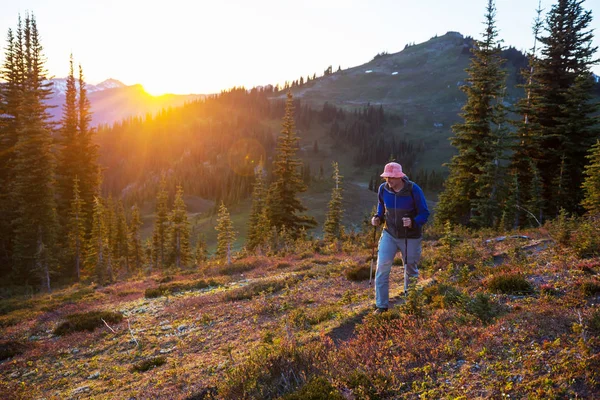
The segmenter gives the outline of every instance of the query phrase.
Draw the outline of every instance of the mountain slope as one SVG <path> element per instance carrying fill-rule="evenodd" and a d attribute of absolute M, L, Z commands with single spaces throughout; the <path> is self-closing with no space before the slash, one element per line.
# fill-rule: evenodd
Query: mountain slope
<path fill-rule="evenodd" d="M 204 98 L 206 96 L 197 94 L 183 95 L 176 95 L 168 94 L 160 96 L 152 96 L 145 91 L 141 84 L 128 86 L 115 79 L 108 79 L 97 85 L 87 85 L 88 95 L 91 104 L 92 118 L 92 125 L 96 126 L 100 124 L 110 124 L 132 116 L 143 116 L 156 113 L 163 109 L 181 106 L 188 102 Z M 55 107 L 50 110 L 54 120 L 60 120 L 65 99 L 66 79 L 52 79 L 54 95 L 47 103 Z"/>

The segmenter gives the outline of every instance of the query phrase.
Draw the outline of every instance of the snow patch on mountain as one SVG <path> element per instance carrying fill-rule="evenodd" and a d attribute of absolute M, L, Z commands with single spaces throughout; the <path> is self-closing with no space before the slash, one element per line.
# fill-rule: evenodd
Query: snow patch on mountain
<path fill-rule="evenodd" d="M 96 85 L 86 84 L 86 88 L 88 93 L 98 92 L 109 89 L 126 87 L 126 85 L 119 81 L 111 78 L 104 81 Z M 55 96 L 64 96 L 66 92 L 67 80 L 66 78 L 55 78 L 44 82 L 46 83 L 50 83 Z M 76 81 L 76 87 L 79 91 L 79 84 L 77 79 Z"/>

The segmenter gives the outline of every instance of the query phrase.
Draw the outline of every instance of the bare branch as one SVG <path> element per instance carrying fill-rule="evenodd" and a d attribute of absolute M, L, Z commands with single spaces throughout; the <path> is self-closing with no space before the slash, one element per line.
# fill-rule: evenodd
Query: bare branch
<path fill-rule="evenodd" d="M 109 326 L 105 320 L 101 318 L 101 319 L 108 328 L 114 333 L 116 333 L 115 330 L 114 330 Z"/>
<path fill-rule="evenodd" d="M 129 319 L 127 319 L 128 327 L 130 333 L 133 340 L 133 341 L 137 344 L 135 345 L 139 347 L 139 343 L 134 336 L 133 333 L 132 328 L 131 330 Z"/>

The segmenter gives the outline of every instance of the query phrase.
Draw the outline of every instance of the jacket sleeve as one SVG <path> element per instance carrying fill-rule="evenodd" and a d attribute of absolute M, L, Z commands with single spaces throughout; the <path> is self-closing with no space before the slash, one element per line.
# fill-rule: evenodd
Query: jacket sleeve
<path fill-rule="evenodd" d="M 385 183 L 381 185 L 380 186 L 378 192 L 378 203 L 377 212 L 375 216 L 378 217 L 383 223 L 385 220 L 385 206 L 383 197 L 384 193 L 384 187 Z"/>
<path fill-rule="evenodd" d="M 417 214 L 413 219 L 416 224 L 421 227 L 426 223 L 430 215 L 423 191 L 417 184 L 413 184 L 413 196 L 417 213 Z"/>

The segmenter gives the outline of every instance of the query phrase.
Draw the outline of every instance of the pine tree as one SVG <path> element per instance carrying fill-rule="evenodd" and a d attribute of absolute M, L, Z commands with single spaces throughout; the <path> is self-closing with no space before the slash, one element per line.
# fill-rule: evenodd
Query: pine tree
<path fill-rule="evenodd" d="M 296 239 L 301 228 L 312 228 L 316 226 L 316 222 L 313 217 L 296 214 L 307 210 L 297 196 L 307 189 L 300 172 L 301 161 L 295 157 L 298 150 L 298 137 L 295 131 L 293 98 L 291 92 L 288 91 L 282 130 L 278 139 L 276 151 L 276 158 L 273 164 L 273 181 L 269 189 L 267 204 L 268 215 L 271 225 L 280 229 L 284 227 Z"/>
<path fill-rule="evenodd" d="M 467 85 L 460 88 L 467 94 L 467 102 L 463 108 L 464 123 L 456 124 L 452 127 L 455 134 L 450 141 L 458 149 L 458 154 L 452 158 L 449 164 L 450 173 L 437 208 L 436 217 L 438 222 L 470 223 L 479 226 L 488 226 L 495 225 L 500 217 L 499 185 L 501 176 L 499 162 L 502 155 L 502 140 L 506 130 L 504 126 L 506 112 L 502 104 L 506 73 L 502 68 L 503 60 L 500 56 L 501 48 L 497 39 L 498 34 L 495 25 L 495 8 L 493 0 L 488 0 L 485 18 L 486 29 L 481 40 L 476 42 L 476 46 L 472 49 L 473 55 L 468 72 Z"/>
<path fill-rule="evenodd" d="M 129 262 L 132 268 L 136 271 L 140 271 L 142 267 L 145 257 L 140 235 L 140 230 L 142 223 L 138 206 L 134 205 L 131 212 L 131 218 L 128 229 L 129 249 Z"/>
<path fill-rule="evenodd" d="M 109 195 L 104 204 L 104 215 L 107 241 L 109 257 L 106 259 L 111 261 L 110 262 L 111 271 L 115 265 L 119 263 L 119 258 L 117 240 L 117 219 L 115 209 L 115 203 L 111 195 Z"/>
<path fill-rule="evenodd" d="M 536 143 L 540 153 L 535 161 L 541 177 L 544 203 L 543 214 L 547 217 L 557 216 L 562 207 L 569 213 L 581 211 L 580 206 L 583 194 L 580 189 L 583 181 L 583 175 L 588 150 L 595 142 L 598 136 L 597 122 L 593 115 L 599 107 L 592 99 L 593 80 L 590 67 L 597 62 L 593 57 L 598 48 L 592 46 L 593 32 L 589 27 L 592 21 L 591 11 L 584 11 L 581 0 L 558 0 L 552 7 L 546 18 L 544 29 L 547 35 L 539 38 L 542 45 L 541 54 L 536 64 L 536 85 L 532 88 L 533 98 L 530 115 L 536 123 L 535 129 Z M 565 185 L 562 194 L 558 194 L 555 188 L 557 167 L 561 165 L 565 167 L 562 181 Z"/>
<path fill-rule="evenodd" d="M 216 256 L 221 259 L 226 258 L 227 260 L 227 265 L 231 263 L 232 248 L 235 238 L 236 233 L 233 229 L 233 226 L 228 209 L 222 201 L 218 213 L 216 229 L 218 233 L 217 238 L 217 245 Z"/>
<path fill-rule="evenodd" d="M 78 163 L 78 172 L 80 179 L 81 195 L 87 207 L 85 213 L 87 220 L 86 227 L 89 231 L 92 223 L 93 199 L 99 195 L 99 191 L 101 180 L 101 175 L 100 168 L 98 164 L 98 146 L 93 141 L 94 130 L 90 128 L 92 118 L 91 107 L 87 94 L 86 84 L 84 78 L 82 66 L 79 64 L 79 76 L 78 81 L 79 85 L 78 102 L 78 146 L 79 150 Z"/>
<path fill-rule="evenodd" d="M 332 163 L 333 171 L 333 178 L 335 185 L 333 189 L 324 226 L 324 239 L 327 241 L 331 241 L 335 239 L 339 239 L 343 233 L 343 229 L 341 222 L 343 212 L 342 205 L 342 194 L 341 181 L 342 177 L 339 173 L 339 169 L 337 161 Z"/>
<path fill-rule="evenodd" d="M 247 242 L 246 246 L 249 251 L 253 251 L 266 243 L 270 229 L 270 226 L 266 210 L 265 170 L 264 172 L 261 162 L 258 167 L 255 174 L 255 181 L 252 196 L 252 206 L 249 218 L 248 225 Z"/>
<path fill-rule="evenodd" d="M 45 61 L 34 15 L 26 15 L 24 28 L 19 27 L 17 34 L 17 46 L 20 60 L 17 64 L 18 74 L 22 74 L 19 97 L 23 100 L 18 103 L 15 118 L 17 141 L 15 146 L 13 175 L 14 185 L 12 195 L 15 208 L 14 228 L 13 269 L 17 283 L 28 283 L 32 273 L 43 268 L 43 286 L 48 287 L 49 275 L 46 271 L 52 269 L 57 251 L 56 246 L 57 221 L 55 210 L 54 173 L 54 158 L 52 150 L 52 139 L 46 100 L 51 96 L 51 90 L 46 80 Z"/>
<path fill-rule="evenodd" d="M 194 256 L 197 267 L 198 266 L 203 262 L 207 260 L 208 256 L 208 254 L 205 236 L 203 233 L 199 233 L 196 241 L 195 252 L 195 256 Z"/>
<path fill-rule="evenodd" d="M 538 8 L 536 19 L 533 26 L 534 43 L 529 55 L 529 67 L 521 72 L 527 84 L 519 85 L 525 89 L 526 96 L 518 101 L 516 105 L 517 114 L 523 115 L 521 119 L 512 123 L 517 127 L 512 139 L 512 155 L 509 167 L 510 172 L 516 179 L 510 192 L 513 199 L 512 204 L 508 205 L 516 210 L 505 210 L 506 213 L 514 214 L 513 228 L 525 225 L 531 220 L 529 212 L 536 216 L 537 211 L 529 211 L 528 206 L 532 202 L 538 201 L 533 197 L 541 195 L 537 190 L 535 179 L 539 177 L 536 161 L 541 158 L 541 151 L 536 133 L 540 129 L 534 113 L 534 105 L 540 101 L 537 95 L 538 84 L 536 75 L 537 71 L 536 65 L 537 39 L 542 26 L 541 8 Z"/>
<path fill-rule="evenodd" d="M 161 269 L 165 267 L 166 259 L 167 224 L 168 224 L 168 195 L 166 187 L 166 176 L 163 174 L 160 182 L 159 189 L 156 200 L 156 206 L 154 226 L 152 241 L 152 268 Z"/>
<path fill-rule="evenodd" d="M 0 188 L 0 241 L 0 277 L 5 277 L 10 274 L 12 265 L 12 250 L 14 235 L 14 226 L 12 222 L 15 218 L 15 212 L 16 208 L 14 192 L 15 154 L 15 148 L 18 138 L 18 126 L 22 121 L 19 116 L 20 104 L 22 100 L 22 87 L 24 78 L 22 45 L 21 34 L 22 36 L 21 21 L 19 17 L 17 35 L 16 39 L 12 30 L 8 30 L 5 60 L 0 73 L 0 80 L 4 81 L 0 86 Z"/>
<path fill-rule="evenodd" d="M 190 233 L 189 222 L 187 217 L 186 206 L 183 199 L 183 189 L 181 185 L 178 185 L 173 209 L 169 217 L 169 241 L 170 247 L 169 252 L 176 268 L 189 265 L 191 260 L 190 237 Z"/>
<path fill-rule="evenodd" d="M 100 285 L 104 284 L 105 280 L 112 281 L 112 275 L 110 255 L 110 250 L 109 250 L 106 224 L 105 209 L 100 198 L 96 197 L 94 200 L 93 217 L 93 222 L 89 240 L 86 260 L 86 264 L 90 270 L 93 270 L 97 280 Z"/>
<path fill-rule="evenodd" d="M 591 148 L 588 156 L 587 157 L 589 161 L 585 168 L 585 174 L 586 176 L 582 186 L 584 193 L 584 198 L 582 202 L 583 206 L 590 215 L 596 216 L 600 215 L 600 140 L 598 140 L 595 145 Z"/>
<path fill-rule="evenodd" d="M 73 198 L 75 176 L 80 172 L 79 163 L 80 150 L 78 140 L 78 118 L 76 81 L 74 76 L 73 57 L 71 53 L 70 60 L 70 71 L 66 81 L 65 101 L 63 109 L 63 115 L 61 120 L 61 124 L 57 165 L 57 193 L 58 197 L 57 208 L 60 224 L 64 228 L 69 217 L 70 205 Z M 84 217 L 82 213 L 79 217 Z"/>
<path fill-rule="evenodd" d="M 127 221 L 122 201 L 119 199 L 117 203 L 116 212 L 116 228 L 115 247 L 116 259 L 121 267 L 124 263 L 126 273 L 129 274 L 129 254 L 128 231 Z"/>
<path fill-rule="evenodd" d="M 81 266 L 83 259 L 85 239 L 85 222 L 83 212 L 84 202 L 80 195 L 79 186 L 79 180 L 77 176 L 75 176 L 73 186 L 73 198 L 71 202 L 71 208 L 67 228 L 67 233 L 69 253 L 73 259 L 76 279 L 79 282 L 81 274 Z"/>

